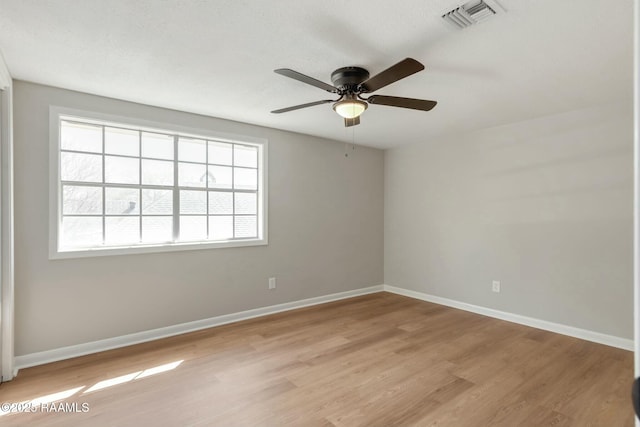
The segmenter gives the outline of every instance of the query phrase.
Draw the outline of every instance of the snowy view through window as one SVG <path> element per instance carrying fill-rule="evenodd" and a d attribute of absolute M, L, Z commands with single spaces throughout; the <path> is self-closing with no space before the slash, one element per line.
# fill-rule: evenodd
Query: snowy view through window
<path fill-rule="evenodd" d="M 59 248 L 73 250 L 87 248 L 238 240 L 259 238 L 259 169 L 261 152 L 257 145 L 189 137 L 170 132 L 165 133 L 140 130 L 125 126 L 88 123 L 75 119 L 60 119 L 60 209 Z"/>

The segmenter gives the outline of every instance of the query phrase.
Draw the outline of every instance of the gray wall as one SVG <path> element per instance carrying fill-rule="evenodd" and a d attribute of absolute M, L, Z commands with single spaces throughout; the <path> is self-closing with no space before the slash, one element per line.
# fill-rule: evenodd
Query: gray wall
<path fill-rule="evenodd" d="M 390 150 L 384 152 L 360 146 L 345 159 L 344 144 L 308 136 L 131 103 L 17 81 L 15 85 L 16 347 L 17 356 L 270 305 L 375 285 L 384 283 L 469 303 L 631 339 L 632 335 L 632 105 L 612 105 L 561 114 Z M 49 261 L 48 256 L 48 108 L 50 104 L 260 137 L 269 138 L 269 246 L 234 248 Z M 502 293 L 496 294 L 490 290 L 492 279 L 502 280 Z M 267 291 L 267 277 L 278 277 L 278 290 Z"/>
<path fill-rule="evenodd" d="M 385 155 L 385 283 L 446 298 L 626 338 L 633 338 L 633 237 L 632 230 L 633 126 L 632 107 L 630 103 L 569 112 L 450 138 L 388 150 Z M 491 293 L 491 280 L 502 281 L 502 293 Z"/>
<path fill-rule="evenodd" d="M 381 284 L 383 280 L 383 151 L 358 146 L 346 159 L 342 143 L 234 122 L 157 108 L 17 81 L 15 87 L 15 208 L 16 352 L 17 356 L 285 302 Z M 49 261 L 48 256 L 49 104 L 240 134 L 269 138 L 269 246 L 215 249 L 121 256 L 111 256 Z M 267 291 L 267 279 L 270 275 L 278 278 L 278 290 Z"/>

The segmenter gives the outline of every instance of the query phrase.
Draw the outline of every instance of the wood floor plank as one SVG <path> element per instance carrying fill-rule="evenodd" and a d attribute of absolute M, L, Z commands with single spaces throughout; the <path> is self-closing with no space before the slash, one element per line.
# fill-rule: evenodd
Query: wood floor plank
<path fill-rule="evenodd" d="M 44 412 L 0 414 L 0 425 L 7 426 L 191 426 L 306 426 L 317 427 L 374 426 L 503 427 L 573 426 L 632 427 L 634 418 L 629 395 L 633 372 L 633 353 L 389 293 L 377 293 L 244 321 L 179 336 L 22 370 L 14 381 L 0 385 L 0 401 L 17 403 L 39 398 L 57 399 L 52 404 L 88 404 L 88 412 Z"/>

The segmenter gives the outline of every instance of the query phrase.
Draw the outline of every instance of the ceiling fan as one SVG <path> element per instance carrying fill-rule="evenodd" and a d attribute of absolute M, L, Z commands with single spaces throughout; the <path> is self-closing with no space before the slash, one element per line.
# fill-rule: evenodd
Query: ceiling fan
<path fill-rule="evenodd" d="M 337 69 L 330 75 L 333 86 L 293 70 L 284 68 L 273 70 L 276 73 L 339 95 L 337 100 L 322 100 L 271 111 L 271 113 L 279 114 L 295 110 L 328 103 L 334 103 L 333 108 L 338 114 L 344 118 L 345 127 L 354 126 L 360 123 L 360 116 L 367 108 L 369 104 L 374 104 L 428 111 L 436 106 L 436 101 L 380 95 L 372 95 L 366 98 L 361 94 L 367 94 L 378 90 L 388 85 L 411 75 L 424 69 L 424 65 L 412 58 L 407 58 L 372 77 L 366 69 L 352 66 Z"/>

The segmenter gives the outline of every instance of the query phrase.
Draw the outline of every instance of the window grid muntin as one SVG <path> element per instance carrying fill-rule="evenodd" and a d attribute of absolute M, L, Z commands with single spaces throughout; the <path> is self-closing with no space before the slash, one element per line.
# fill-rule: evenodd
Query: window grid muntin
<path fill-rule="evenodd" d="M 173 156 L 174 168 L 173 172 L 174 182 L 174 187 L 172 204 L 172 241 L 176 242 L 180 240 L 180 204 L 179 173 L 178 165 L 179 159 L 178 143 L 179 137 L 178 135 L 173 135 Z"/>
<path fill-rule="evenodd" d="M 62 192 L 65 185 L 100 187 L 102 194 L 102 214 L 64 214 L 61 206 L 59 210 L 60 230 L 64 217 L 75 218 L 102 217 L 102 246 L 116 248 L 123 245 L 106 245 L 106 217 L 138 217 L 138 238 L 136 243 L 126 243 L 125 246 L 150 244 L 142 241 L 144 217 L 173 217 L 173 239 L 164 243 L 173 244 L 182 242 L 179 237 L 180 216 L 204 216 L 200 214 L 180 214 L 180 192 L 190 190 L 205 191 L 206 199 L 206 220 L 207 236 L 205 240 L 191 241 L 197 243 L 212 243 L 233 240 L 251 240 L 259 238 L 260 219 L 263 214 L 260 210 L 260 149 L 257 145 L 226 140 L 143 129 L 109 123 L 102 124 L 91 121 L 81 121 L 59 116 L 60 133 L 64 122 L 79 125 L 101 127 L 101 152 L 64 149 L 59 145 L 58 153 L 92 154 L 101 156 L 102 174 L 102 182 L 64 180 L 60 179 L 58 188 L 60 204 L 64 203 Z M 138 190 L 138 215 L 106 214 L 106 188 L 130 188 Z M 106 182 L 106 156 L 134 159 L 138 160 L 138 184 Z M 139 156 L 106 153 L 106 128 L 137 132 Z M 143 160 L 158 160 L 172 162 L 174 181 L 173 186 L 148 184 L 142 184 Z M 172 213 L 143 214 L 142 191 L 146 189 L 159 189 L 173 191 Z M 174 150 L 173 161 L 158 157 L 142 156 L 142 143 L 143 133 L 172 137 Z M 179 186 L 179 163 L 205 165 L 206 169 L 206 181 L 204 187 Z M 205 160 L 201 162 L 187 160 L 183 161 L 179 160 L 179 137 L 202 139 L 205 143 Z M 233 237 L 222 240 L 212 240 L 209 217 L 231 216 Z M 215 214 L 210 212 L 209 199 L 211 191 L 232 193 L 232 214 Z M 231 188 L 212 187 L 209 183 L 209 166 L 229 167 L 231 171 Z M 236 200 L 235 193 L 256 193 L 256 214 L 236 214 Z M 209 148 L 211 143 L 229 145 L 231 153 L 231 164 L 209 162 Z M 256 170 L 255 189 L 235 189 L 235 169 Z M 235 165 L 235 146 L 247 147 L 256 150 L 256 167 Z M 236 237 L 236 216 L 254 217 L 256 225 L 253 236 L 243 237 Z M 72 249 L 92 248 L 96 246 L 73 245 L 67 248 Z M 59 160 L 59 169 L 63 169 Z"/>
<path fill-rule="evenodd" d="M 102 184 L 106 183 L 106 160 L 105 153 L 106 149 L 105 126 L 101 126 L 101 132 L 102 140 L 101 142 L 102 152 L 100 153 L 101 157 L 102 169 Z M 103 214 L 106 212 L 106 192 L 104 186 L 102 189 L 102 212 L 103 216 L 102 220 L 102 245 L 105 245 L 106 235 L 106 219 Z"/>

